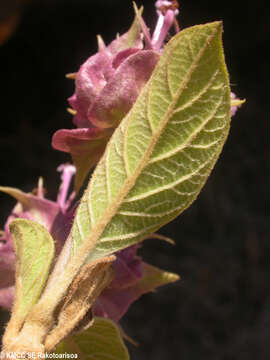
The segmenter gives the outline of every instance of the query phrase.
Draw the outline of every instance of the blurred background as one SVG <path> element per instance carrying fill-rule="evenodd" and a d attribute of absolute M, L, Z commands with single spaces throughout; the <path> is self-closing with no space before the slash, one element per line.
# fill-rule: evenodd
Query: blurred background
<path fill-rule="evenodd" d="M 248 99 L 246 103 L 232 120 L 231 132 L 222 154 L 212 174 L 197 201 L 179 217 L 159 232 L 176 240 L 176 247 L 154 240 L 145 242 L 140 252 L 146 261 L 160 267 L 180 274 L 182 279 L 177 283 L 160 289 L 154 294 L 147 294 L 132 306 L 122 322 L 122 326 L 129 335 L 140 343 L 140 347 L 129 346 L 132 359 L 149 360 L 249 360 L 253 359 L 262 360 L 270 358 L 270 270 L 269 175 L 269 61 L 268 57 L 270 29 L 269 2 L 263 0 L 251 1 L 194 1 L 182 0 L 180 4 L 180 28 L 216 20 L 224 20 L 224 48 L 232 89 L 239 97 Z M 71 116 L 66 111 L 67 104 L 66 100 L 73 92 L 73 82 L 64 78 L 66 73 L 75 72 L 85 59 L 96 52 L 96 34 L 101 34 L 107 43 L 112 40 L 117 32 L 122 33 L 128 29 L 133 17 L 132 1 L 108 0 L 91 1 L 87 0 L 0 0 L 0 56 L 1 94 L 0 152 L 1 158 L 0 184 L 16 187 L 29 192 L 36 186 L 39 175 L 44 177 L 48 197 L 55 199 L 60 175 L 54 171 L 58 164 L 69 160 L 69 156 L 51 149 L 50 144 L 52 134 L 58 129 L 72 127 Z M 15 201 L 0 193 L 0 222 L 1 228 Z M 145 6 L 144 17 L 148 25 L 153 29 L 156 19 L 153 1 L 141 1 L 136 4 Z M 2 312 L 2 328 L 8 317 L 8 313 Z"/>

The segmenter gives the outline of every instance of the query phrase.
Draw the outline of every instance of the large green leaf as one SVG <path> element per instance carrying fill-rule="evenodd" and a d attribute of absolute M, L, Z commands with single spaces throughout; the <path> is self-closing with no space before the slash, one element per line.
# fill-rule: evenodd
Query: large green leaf
<path fill-rule="evenodd" d="M 15 280 L 16 290 L 12 316 L 16 322 L 21 324 L 30 310 L 37 301 L 45 284 L 54 254 L 54 242 L 47 230 L 42 226 L 32 221 L 24 219 L 15 219 L 9 225 L 16 256 L 16 282 Z"/>
<path fill-rule="evenodd" d="M 57 349 L 53 352 L 64 353 L 74 353 L 78 354 L 78 358 L 82 360 L 128 360 L 129 356 L 128 352 L 124 344 L 118 329 L 116 325 L 110 319 L 100 318 L 96 317 L 92 326 L 87 330 L 77 335 L 73 335 L 69 337 L 57 346 Z"/>
<path fill-rule="evenodd" d="M 114 133 L 101 160 L 96 169 L 78 207 L 71 232 L 72 236 L 73 254 L 80 248 L 80 253 L 90 253 L 89 260 L 109 254 L 139 241 L 148 234 L 156 230 L 177 216 L 194 201 L 210 173 L 221 151 L 228 134 L 230 119 L 230 94 L 229 81 L 224 60 L 221 38 L 222 26 L 220 21 L 189 28 L 180 32 L 168 43 L 150 80 L 144 88 L 132 109 Z"/>

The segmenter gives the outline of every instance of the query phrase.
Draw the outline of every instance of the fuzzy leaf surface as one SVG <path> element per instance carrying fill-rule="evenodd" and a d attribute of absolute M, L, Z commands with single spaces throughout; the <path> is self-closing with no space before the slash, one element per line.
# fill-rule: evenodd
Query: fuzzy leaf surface
<path fill-rule="evenodd" d="M 15 219 L 10 224 L 10 230 L 16 256 L 16 289 L 13 313 L 15 315 L 22 321 L 37 301 L 40 295 L 46 281 L 52 260 L 54 256 L 54 242 L 48 231 L 42 226 L 32 221 L 24 219 Z"/>
<path fill-rule="evenodd" d="M 69 337 L 61 343 L 58 346 L 54 352 L 63 353 L 77 353 L 79 359 L 90 360 L 129 360 L 129 355 L 126 347 L 123 342 L 118 328 L 111 320 L 103 318 L 96 317 L 92 326 L 87 330 L 77 335 L 73 335 Z"/>
<path fill-rule="evenodd" d="M 222 27 L 220 21 L 208 24 L 195 26 L 182 31 L 172 38 L 163 51 L 160 59 L 150 79 L 143 89 L 133 107 L 115 131 L 94 173 L 78 207 L 71 232 L 73 255 L 80 248 L 87 252 L 89 261 L 115 252 L 139 241 L 176 217 L 194 201 L 208 177 L 221 151 L 228 134 L 230 119 L 230 94 L 229 81 L 224 60 L 221 37 Z"/>

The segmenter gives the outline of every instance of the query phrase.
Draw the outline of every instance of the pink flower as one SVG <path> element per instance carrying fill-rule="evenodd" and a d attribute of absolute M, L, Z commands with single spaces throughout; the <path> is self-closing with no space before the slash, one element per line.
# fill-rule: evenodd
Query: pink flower
<path fill-rule="evenodd" d="M 131 303 L 135 301 L 140 294 L 136 292 L 136 286 L 142 278 L 143 264 L 141 259 L 136 255 L 137 251 L 138 245 L 134 245 L 117 253 L 115 262 L 113 264 L 114 274 L 114 278 L 107 288 L 103 291 L 95 303 L 93 309 L 96 316 L 108 317 L 115 321 L 118 321 L 126 311 Z"/>
<path fill-rule="evenodd" d="M 162 285 L 179 280 L 177 275 L 163 271 L 144 262 L 137 255 L 138 245 L 134 245 L 115 254 L 117 258 L 113 264 L 114 272 L 114 278 L 107 288 L 105 288 L 96 301 L 93 306 L 93 312 L 95 316 L 100 316 L 112 319 L 113 321 L 118 322 L 128 309 L 130 305 L 142 295 L 151 291 Z"/>
<path fill-rule="evenodd" d="M 134 104 L 142 88 L 150 77 L 159 58 L 159 54 L 167 34 L 174 21 L 178 11 L 175 7 L 175 1 L 156 1 L 158 20 L 152 39 L 139 11 L 129 31 L 112 42 L 106 47 L 99 36 L 98 41 L 98 52 L 84 62 L 77 73 L 71 77 L 75 77 L 75 92 L 68 100 L 71 107 L 71 111 L 74 115 L 73 122 L 77 129 L 70 130 L 66 129 L 60 130 L 55 133 L 52 140 L 52 146 L 58 150 L 70 153 L 77 170 L 75 182 L 75 190 L 78 191 L 89 171 L 98 161 L 101 156 L 110 137 L 115 129 Z M 142 40 L 144 38 L 145 46 Z"/>
<path fill-rule="evenodd" d="M 0 235 L 0 306 L 10 311 L 12 305 L 14 294 L 15 257 L 9 230 L 9 225 L 12 220 L 16 218 L 23 218 L 38 222 L 46 228 L 50 233 L 55 241 L 56 257 L 61 250 L 69 234 L 75 209 L 72 205 L 72 201 L 74 197 L 74 192 L 68 197 L 71 180 L 75 172 L 75 167 L 71 165 L 60 165 L 57 170 L 61 172 L 61 181 L 56 202 L 44 198 L 44 191 L 42 179 L 39 181 L 37 189 L 32 193 L 27 194 L 17 189 L 6 187 L 0 187 L 0 190 L 12 196 L 18 201 L 5 223 L 4 230 Z M 101 294 L 95 303 L 93 309 L 95 315 L 107 317 L 117 321 L 122 317 L 132 303 L 143 294 L 150 291 L 159 286 L 169 282 L 177 280 L 177 276 L 166 277 L 166 273 L 162 271 L 144 263 L 137 255 L 137 244 L 115 254 L 117 258 L 113 264 L 114 272 L 114 278 L 111 283 Z"/>
<path fill-rule="evenodd" d="M 15 268 L 14 264 L 15 258 L 9 228 L 9 223 L 14 219 L 19 218 L 23 218 L 38 222 L 46 228 L 51 234 L 55 241 L 56 254 L 59 253 L 65 241 L 71 226 L 74 210 L 69 208 L 74 195 L 73 194 L 68 198 L 68 191 L 72 177 L 75 172 L 75 166 L 67 164 L 59 166 L 58 171 L 62 172 L 61 181 L 56 202 L 44 198 L 44 191 L 42 179 L 39 181 L 37 189 L 32 193 L 25 193 L 17 189 L 8 187 L 0 187 L 0 191 L 4 192 L 12 196 L 18 201 L 8 218 L 4 226 L 4 230 L 0 237 L 0 300 L 0 306 L 10 310 L 13 301 L 14 285 L 14 274 Z"/>

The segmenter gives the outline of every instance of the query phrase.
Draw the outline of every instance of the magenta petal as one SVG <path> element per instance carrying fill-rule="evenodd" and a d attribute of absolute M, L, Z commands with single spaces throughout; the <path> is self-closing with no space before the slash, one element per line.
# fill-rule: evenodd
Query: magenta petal
<path fill-rule="evenodd" d="M 115 272 L 116 275 L 112 282 L 111 281 L 110 288 L 118 287 L 116 288 L 124 288 L 130 286 L 134 284 L 140 279 L 142 275 L 141 264 L 141 260 L 138 259 L 133 261 L 132 265 L 133 269 L 129 268 L 129 266 L 122 261 L 121 260 L 115 261 L 113 268 Z"/>
<path fill-rule="evenodd" d="M 66 210 L 67 210 L 70 204 L 70 201 L 68 201 L 68 193 L 70 188 L 71 180 L 75 173 L 76 173 L 76 169 L 74 165 L 68 164 L 60 164 L 62 165 L 58 166 L 57 171 L 62 173 L 61 178 L 61 184 L 59 188 L 57 198 L 57 202 L 61 209 Z"/>
<path fill-rule="evenodd" d="M 141 261 L 136 255 L 137 246 L 132 246 L 117 253 L 117 259 L 114 264 L 114 278 L 111 284 L 103 291 L 94 304 L 93 309 L 95 315 L 109 318 L 117 322 L 125 313 L 128 309 L 130 305 L 142 295 L 155 289 L 160 286 L 179 280 L 178 275 L 166 272 Z"/>
<path fill-rule="evenodd" d="M 63 129 L 59 130 L 53 135 L 52 142 L 52 147 L 58 150 L 75 154 L 79 154 L 83 153 L 84 145 L 88 145 L 89 141 L 95 140 L 102 139 L 104 135 L 104 130 L 96 128 L 82 128 L 78 129 L 74 129 L 70 130 L 68 129 Z"/>
<path fill-rule="evenodd" d="M 120 65 L 124 59 L 137 50 L 142 49 L 143 45 L 140 33 L 140 27 L 136 17 L 129 31 L 115 40 L 107 47 L 103 44 L 99 48 L 99 52 L 91 57 L 86 61 L 83 64 L 76 75 L 75 85 L 76 87 L 75 94 L 68 99 L 70 106 L 77 112 L 73 119 L 75 126 L 82 128 L 86 128 L 90 126 L 87 119 L 87 114 L 89 107 L 93 104 L 94 100 L 112 76 L 116 67 Z M 113 69 L 112 62 L 113 58 L 116 54 L 116 58 Z M 101 41 L 99 37 L 99 45 Z"/>
<path fill-rule="evenodd" d="M 120 319 L 126 312 L 131 304 L 139 297 L 137 293 L 136 288 L 131 287 L 124 290 L 115 290 L 105 289 L 99 297 L 95 304 L 93 309 L 95 316 L 100 316 L 109 318 L 117 323 Z"/>
<path fill-rule="evenodd" d="M 89 122 L 84 113 L 83 109 L 80 111 L 80 106 L 77 100 L 76 93 L 75 93 L 70 97 L 68 99 L 69 105 L 74 109 L 76 113 L 73 117 L 72 121 L 75 126 L 79 128 L 86 128 L 90 127 L 90 126 Z M 75 110 L 76 108 L 79 109 L 79 110 Z M 81 107 L 83 108 L 83 106 Z"/>
<path fill-rule="evenodd" d="M 137 251 L 140 246 L 140 244 L 134 244 L 136 245 L 129 246 L 129 247 L 119 251 L 117 254 L 117 258 L 123 260 L 121 261 L 125 261 L 128 265 L 129 264 L 136 258 L 138 258 L 137 255 Z"/>
<path fill-rule="evenodd" d="M 141 39 L 140 32 L 140 31 L 137 32 L 138 36 L 131 42 L 128 41 L 128 38 L 127 33 L 121 36 L 113 41 L 107 46 L 106 50 L 107 50 L 109 54 L 114 55 L 121 51 L 122 51 L 128 48 L 135 48 L 142 49 L 143 47 L 143 43 Z"/>
<path fill-rule="evenodd" d="M 18 202 L 12 211 L 6 222 L 5 227 L 5 233 L 6 239 L 8 238 L 7 234 L 9 234 L 9 226 L 10 221 L 16 218 L 25 218 L 34 221 L 38 222 L 50 231 L 52 225 L 54 221 L 60 210 L 59 205 L 55 202 L 49 200 L 42 197 L 39 197 L 31 193 L 25 193 L 17 189 L 11 188 L 6 188 L 2 187 L 1 191 L 6 193 L 15 198 Z"/>
<path fill-rule="evenodd" d="M 77 170 L 75 180 L 75 191 L 77 192 L 82 185 L 91 168 L 96 164 L 104 152 L 107 143 L 112 133 L 111 129 L 86 128 L 88 129 L 77 129 L 69 130 L 63 129 L 58 131 L 53 135 L 52 142 L 53 147 L 58 150 L 70 153 Z"/>
<path fill-rule="evenodd" d="M 133 48 L 129 48 L 120 52 L 115 55 L 112 61 L 112 65 L 114 69 L 116 69 L 120 66 L 122 62 L 128 58 L 130 56 L 138 52 L 139 50 L 140 49 Z"/>
<path fill-rule="evenodd" d="M 5 233 L 0 238 L 0 273 L 2 274 L 5 270 L 6 271 L 13 271 L 14 269 L 14 261 L 15 257 L 12 244 L 11 238 L 9 234 L 9 231 L 6 230 L 8 227 L 8 223 L 14 218 L 9 217 L 8 221 L 6 223 L 5 228 Z M 2 280 L 2 275 L 0 276 L 0 280 L 1 278 Z"/>
<path fill-rule="evenodd" d="M 231 117 L 233 117 L 237 111 L 238 110 L 238 106 L 231 106 L 230 113 Z M 233 100 L 237 98 L 235 94 L 232 92 L 231 91 L 230 96 L 231 100 Z"/>
<path fill-rule="evenodd" d="M 68 188 L 72 176 L 75 170 L 73 166 L 68 164 L 59 166 L 59 170 L 63 172 L 62 177 L 62 183 L 59 190 L 58 198 L 58 202 L 54 202 L 44 198 L 44 191 L 42 179 L 39 180 L 37 189 L 34 190 L 33 193 L 25 193 L 19 189 L 8 187 L 1 187 L 0 190 L 16 199 L 17 203 L 8 217 L 3 230 L 0 234 L 0 305 L 6 309 L 11 309 L 14 293 L 15 271 L 15 257 L 9 227 L 10 222 L 15 219 L 20 218 L 28 219 L 36 222 L 42 225 L 49 231 L 55 242 L 55 254 L 58 255 L 66 239 L 70 229 L 74 215 L 74 210 L 68 210 L 69 199 L 67 201 Z"/>
<path fill-rule="evenodd" d="M 156 64 L 160 56 L 154 51 L 149 50 L 147 51 L 140 51 L 130 56 L 119 66 L 114 75 L 98 96 L 93 105 L 89 110 L 88 115 L 89 121 L 98 127 L 105 128 L 116 127 L 122 119 L 128 112 L 135 102 L 142 88 L 149 79 Z"/>
<path fill-rule="evenodd" d="M 114 275 L 114 279 L 112 281 L 109 286 L 111 290 L 111 288 L 126 288 L 136 284 L 142 277 L 142 262 L 140 257 L 136 256 L 136 252 L 138 248 L 138 245 L 133 245 L 124 250 L 120 251 L 116 254 L 116 259 L 113 264 Z"/>
<path fill-rule="evenodd" d="M 73 215 L 72 212 L 65 212 L 65 210 L 60 207 L 60 205 L 55 202 L 51 201 L 47 199 L 39 198 L 37 196 L 30 194 L 25 194 L 29 196 L 29 205 L 22 205 L 22 211 L 16 214 L 14 214 L 14 218 L 25 218 L 30 220 L 35 221 L 42 225 L 49 231 L 55 242 L 55 251 L 57 255 L 62 247 L 66 239 L 69 232 Z"/>
<path fill-rule="evenodd" d="M 96 97 L 106 84 L 108 80 L 112 77 L 114 71 L 125 59 L 140 50 L 138 49 L 130 48 L 119 52 L 114 57 L 108 56 L 108 52 L 105 51 L 89 58 L 81 67 L 77 75 L 75 84 L 76 86 L 76 91 L 68 100 L 71 107 L 76 111 L 76 115 L 74 115 L 73 120 L 74 125 L 79 128 L 89 128 L 91 125 L 87 117 L 88 108 L 95 102 Z"/>
<path fill-rule="evenodd" d="M 55 241 L 56 253 L 60 250 L 65 240 L 70 227 L 70 216 L 73 216 L 63 208 L 56 202 L 51 201 L 42 197 L 39 197 L 31 193 L 25 193 L 17 189 L 11 188 L 2 188 L 1 190 L 13 197 L 18 201 L 7 220 L 5 226 L 5 238 L 7 242 L 10 238 L 8 225 L 13 219 L 20 218 L 25 218 L 37 222 L 45 227 L 51 234 Z"/>
<path fill-rule="evenodd" d="M 44 226 L 51 234 L 56 242 L 57 242 L 56 247 L 62 246 L 65 239 L 66 238 L 62 236 L 56 239 L 55 235 L 52 230 L 55 222 L 56 218 L 62 217 L 63 215 L 59 206 L 57 203 L 43 198 L 38 198 L 37 196 L 30 194 L 26 194 L 28 203 L 22 204 L 22 211 L 17 213 L 12 212 L 12 216 L 14 213 L 14 218 L 18 217 L 21 218 L 25 218 L 30 220 L 35 221 Z M 59 240 L 62 244 L 57 244 Z"/>
<path fill-rule="evenodd" d="M 94 305 L 94 314 L 98 316 L 108 317 L 117 322 L 125 313 L 130 305 L 138 296 L 137 285 L 143 277 L 143 264 L 140 258 L 136 254 L 139 245 L 134 245 L 116 253 L 116 259 L 114 263 L 113 262 L 114 278 L 107 289 L 105 289 L 98 298 Z"/>
<path fill-rule="evenodd" d="M 90 125 L 87 121 L 87 113 L 89 108 L 92 104 L 94 100 L 99 93 L 103 88 L 112 75 L 113 71 L 111 63 L 111 58 L 105 50 L 96 54 L 90 57 L 80 68 L 76 76 L 75 84 L 76 88 L 75 94 L 69 98 L 69 102 L 72 107 L 77 113 L 74 122 L 77 126 L 84 127 L 89 127 Z"/>
<path fill-rule="evenodd" d="M 159 19 L 155 33 L 154 33 L 152 41 L 153 49 L 159 51 L 162 46 L 167 35 L 169 30 L 173 24 L 175 18 L 175 14 L 173 10 L 168 10 L 164 17 L 161 13 Z"/>

